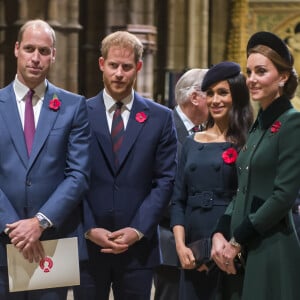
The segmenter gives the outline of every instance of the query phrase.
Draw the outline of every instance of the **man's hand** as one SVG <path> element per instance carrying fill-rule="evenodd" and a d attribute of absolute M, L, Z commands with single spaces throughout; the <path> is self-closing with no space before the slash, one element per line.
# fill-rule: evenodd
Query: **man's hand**
<path fill-rule="evenodd" d="M 38 239 L 37 241 L 26 245 L 25 246 L 22 250 L 23 257 L 28 260 L 32 263 L 33 261 L 38 262 L 43 258 L 45 257 L 45 253 L 41 242 Z"/>
<path fill-rule="evenodd" d="M 9 230 L 9 237 L 13 245 L 23 254 L 24 258 L 31 262 L 35 261 L 37 262 L 44 257 L 44 250 L 39 240 L 43 230 L 39 225 L 37 218 L 33 218 L 20 220 L 11 224 L 7 224 L 6 226 Z"/>
<path fill-rule="evenodd" d="M 111 233 L 109 235 L 109 239 L 119 244 L 126 244 L 129 246 L 133 245 L 133 244 L 139 240 L 139 237 L 137 233 L 134 229 L 130 227 L 127 227 Z"/>
<path fill-rule="evenodd" d="M 128 250 L 128 245 L 115 242 L 110 236 L 111 232 L 103 228 L 93 228 L 89 231 L 88 235 L 88 239 L 102 248 L 100 252 L 107 253 L 119 254 Z"/>

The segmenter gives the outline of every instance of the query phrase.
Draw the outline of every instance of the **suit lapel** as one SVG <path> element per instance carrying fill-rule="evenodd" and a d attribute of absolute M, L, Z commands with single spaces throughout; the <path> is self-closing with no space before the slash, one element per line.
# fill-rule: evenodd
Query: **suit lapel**
<path fill-rule="evenodd" d="M 63 103 L 63 99 L 60 99 L 59 94 L 59 90 L 54 87 L 53 85 L 48 82 L 48 86 L 45 95 L 38 122 L 33 143 L 31 155 L 30 154 L 28 169 L 32 165 L 38 155 L 48 136 L 60 112 L 60 108 L 56 111 L 49 109 L 49 103 L 52 98 L 53 99 L 54 94 L 56 94 L 59 100 Z"/>
<path fill-rule="evenodd" d="M 10 85 L 3 89 L 3 92 L 0 98 L 0 112 L 3 118 L 7 125 L 7 129 L 11 137 L 12 141 L 21 160 L 26 168 L 28 163 L 28 158 L 27 151 L 22 124 L 20 118 L 16 101 L 15 94 L 13 88 L 13 84 Z"/>
<path fill-rule="evenodd" d="M 189 133 L 186 128 L 176 109 L 174 109 L 173 112 L 174 117 L 174 121 L 177 133 L 178 141 L 182 144 L 185 140 Z"/>
<path fill-rule="evenodd" d="M 133 146 L 140 132 L 145 125 L 145 124 L 150 117 L 150 114 L 149 107 L 145 101 L 145 100 L 135 93 L 134 100 L 130 114 L 123 142 L 120 150 L 119 159 L 119 166 L 121 167 L 123 162 L 124 162 L 128 153 Z M 142 122 L 138 122 L 136 119 L 136 114 L 140 112 L 144 112 L 147 118 L 146 120 Z"/>
<path fill-rule="evenodd" d="M 89 116 L 91 121 L 91 125 L 96 138 L 99 145 L 103 150 L 103 154 L 114 172 L 115 171 L 114 158 L 112 148 L 112 144 L 111 137 L 108 126 L 107 121 L 106 111 L 103 98 L 103 91 L 91 100 L 88 101 L 88 106 Z"/>

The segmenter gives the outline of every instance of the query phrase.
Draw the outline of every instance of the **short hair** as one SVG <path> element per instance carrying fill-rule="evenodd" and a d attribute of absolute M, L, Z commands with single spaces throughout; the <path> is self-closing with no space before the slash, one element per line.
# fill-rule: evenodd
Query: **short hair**
<path fill-rule="evenodd" d="M 56 35 L 54 29 L 46 22 L 40 19 L 34 19 L 36 20 L 31 20 L 26 22 L 20 29 L 18 33 L 17 40 L 20 44 L 22 42 L 23 36 L 24 33 L 26 29 L 30 27 L 40 28 L 44 28 L 48 30 L 49 30 L 50 33 L 53 41 L 53 45 L 51 46 L 55 47 L 56 41 Z"/>
<path fill-rule="evenodd" d="M 187 71 L 180 77 L 176 84 L 175 89 L 175 100 L 178 105 L 183 104 L 188 101 L 188 98 L 191 93 L 195 91 L 200 92 L 201 92 L 201 89 L 202 81 L 204 77 L 208 70 L 209 69 L 203 69 L 195 68 Z"/>
<path fill-rule="evenodd" d="M 110 48 L 114 46 L 124 48 L 128 48 L 133 50 L 134 52 L 135 61 L 136 63 L 142 59 L 143 49 L 143 45 L 141 41 L 133 34 L 130 33 L 126 31 L 117 31 L 110 34 L 104 38 L 101 42 L 100 48 L 101 54 L 104 59 L 106 59 Z"/>

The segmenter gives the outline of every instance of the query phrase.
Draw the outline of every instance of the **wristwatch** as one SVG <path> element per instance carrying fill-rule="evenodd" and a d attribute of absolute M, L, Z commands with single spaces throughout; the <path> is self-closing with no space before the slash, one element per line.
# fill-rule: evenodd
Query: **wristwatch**
<path fill-rule="evenodd" d="M 48 229 L 46 228 L 50 227 L 50 224 L 46 218 L 42 215 L 38 213 L 34 216 L 38 219 L 39 223 L 39 226 L 44 229 Z"/>
<path fill-rule="evenodd" d="M 234 239 L 236 238 L 232 237 L 229 242 L 232 246 L 236 248 L 240 248 L 241 250 L 242 246 Z"/>

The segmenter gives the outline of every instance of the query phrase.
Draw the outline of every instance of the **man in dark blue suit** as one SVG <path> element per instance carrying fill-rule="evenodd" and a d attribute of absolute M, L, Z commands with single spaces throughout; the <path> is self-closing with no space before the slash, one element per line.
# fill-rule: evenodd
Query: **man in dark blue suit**
<path fill-rule="evenodd" d="M 173 111 L 174 115 L 174 120 L 177 133 L 178 143 L 178 160 L 180 159 L 181 149 L 184 142 L 187 136 L 203 129 L 205 125 L 208 115 L 208 111 L 205 94 L 201 90 L 202 81 L 208 69 L 199 69 L 195 68 L 184 73 L 177 82 L 175 88 L 175 98 L 176 106 Z M 179 262 L 176 250 L 174 236 L 170 228 L 170 215 L 168 209 L 159 225 L 160 243 L 162 261 L 161 265 L 156 268 L 154 277 L 155 293 L 154 300 L 175 300 L 179 299 L 179 283 L 180 275 Z"/>
<path fill-rule="evenodd" d="M 177 139 L 171 110 L 148 99 L 142 97 L 132 89 L 138 73 L 142 66 L 142 59 L 143 46 L 137 37 L 125 31 L 120 31 L 108 35 L 102 42 L 101 51 L 102 55 L 99 59 L 99 67 L 103 73 L 104 89 L 96 96 L 88 101 L 88 112 L 92 130 L 92 145 L 91 153 L 92 163 L 91 186 L 88 196 L 88 205 L 91 210 L 85 210 L 85 220 L 87 224 L 87 230 L 86 234 L 90 256 L 91 272 L 96 282 L 96 299 L 107 300 L 111 286 L 116 300 L 145 300 L 150 299 L 150 294 L 154 267 L 160 263 L 158 241 L 157 226 L 170 199 L 176 170 L 176 155 Z M 122 142 L 118 145 L 119 151 L 113 151 L 113 141 L 115 137 L 111 138 L 111 133 L 121 136 Z M 114 126 L 114 115 L 117 107 L 121 107 L 121 124 Z"/>
<path fill-rule="evenodd" d="M 81 245 L 83 241 L 83 232 L 81 202 L 83 194 L 87 191 L 89 176 L 89 138 L 90 132 L 87 114 L 85 98 L 56 87 L 45 79 L 55 59 L 55 34 L 52 28 L 45 22 L 41 20 L 33 20 L 26 23 L 21 27 L 15 47 L 14 52 L 17 59 L 17 73 L 14 81 L 6 87 L 0 90 L 0 221 L 0 299 L 5 300 L 11 299 L 16 300 L 58 300 L 66 299 L 67 288 L 57 288 L 24 292 L 8 293 L 7 261 L 6 256 L 6 244 L 11 242 L 21 251 L 25 259 L 38 262 L 44 255 L 44 250 L 40 240 L 46 240 L 77 236 Z M 30 128 L 30 136 L 24 132 Z"/>

